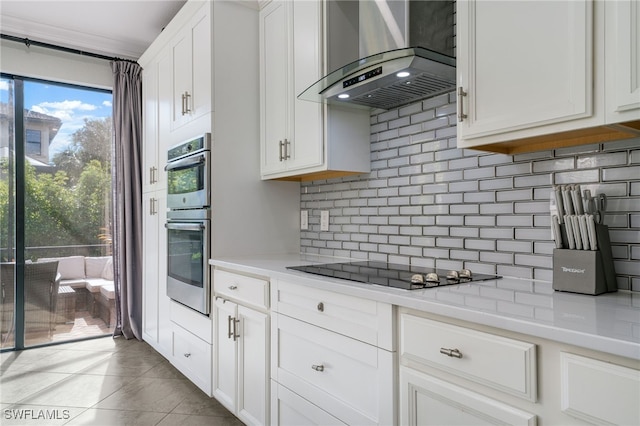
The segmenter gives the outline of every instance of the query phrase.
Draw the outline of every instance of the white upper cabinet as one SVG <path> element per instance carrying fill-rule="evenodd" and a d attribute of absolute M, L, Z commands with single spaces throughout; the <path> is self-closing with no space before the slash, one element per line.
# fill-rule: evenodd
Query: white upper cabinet
<path fill-rule="evenodd" d="M 370 172 L 369 133 L 369 111 L 344 111 L 318 103 L 296 99 L 297 95 L 318 80 L 325 73 L 323 43 L 323 1 L 286 1 L 271 1 L 260 11 L 260 77 L 261 173 L 262 179 L 308 179 L 356 173 Z"/>
<path fill-rule="evenodd" d="M 171 129 L 173 130 L 211 111 L 211 84 L 212 80 L 211 71 L 211 25 L 210 6 L 206 3 L 202 7 L 176 36 L 171 43 L 172 61 L 172 102 Z"/>
<path fill-rule="evenodd" d="M 633 132 L 626 127 L 609 128 L 604 126 L 612 122 L 640 120 L 637 89 L 635 93 L 636 102 L 624 101 L 622 97 L 632 98 L 634 93 L 629 86 L 629 77 L 637 74 L 637 54 L 634 60 L 630 46 L 637 45 L 637 34 L 630 29 L 637 26 L 637 22 L 626 18 L 625 26 L 605 25 L 604 9 L 624 9 L 623 2 L 606 2 L 586 0 L 541 2 L 535 1 L 486 1 L 465 0 L 457 2 L 458 147 L 484 149 L 497 152 L 512 153 L 540 150 L 633 137 Z M 621 107 L 614 102 L 626 104 L 628 114 L 614 118 L 607 110 Z M 615 100 L 609 100 L 614 84 L 618 84 Z M 617 72 L 616 83 L 610 81 Z"/>
<path fill-rule="evenodd" d="M 605 1 L 605 24 L 607 37 L 605 52 L 606 74 L 606 98 L 607 122 L 613 123 L 634 120 L 638 120 L 638 112 L 640 105 L 640 3 L 636 0 L 618 0 L 616 1 Z"/>

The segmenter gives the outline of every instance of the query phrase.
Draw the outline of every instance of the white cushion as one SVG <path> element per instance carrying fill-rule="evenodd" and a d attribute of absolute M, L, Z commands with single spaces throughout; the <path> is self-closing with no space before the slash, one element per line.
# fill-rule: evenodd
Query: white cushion
<path fill-rule="evenodd" d="M 69 257 L 51 258 L 42 258 L 38 259 L 38 262 L 45 262 L 58 261 L 58 272 L 61 276 L 61 279 L 80 279 L 85 278 L 85 256 L 67 256 Z"/>
<path fill-rule="evenodd" d="M 100 278 L 89 278 L 85 279 L 85 287 L 88 291 L 92 293 L 96 293 L 100 292 L 101 287 L 114 284 L 112 283 L 114 282 Z"/>
<path fill-rule="evenodd" d="M 113 258 L 110 256 L 105 265 L 101 274 L 102 278 L 109 280 L 114 280 L 114 271 Z"/>
<path fill-rule="evenodd" d="M 115 295 L 114 284 L 109 284 L 111 285 L 105 285 L 100 288 L 100 292 L 105 298 L 110 299 L 115 299 Z"/>
<path fill-rule="evenodd" d="M 109 260 L 112 256 L 105 256 L 101 257 L 85 257 L 85 272 L 87 278 L 101 278 L 106 265 Z"/>

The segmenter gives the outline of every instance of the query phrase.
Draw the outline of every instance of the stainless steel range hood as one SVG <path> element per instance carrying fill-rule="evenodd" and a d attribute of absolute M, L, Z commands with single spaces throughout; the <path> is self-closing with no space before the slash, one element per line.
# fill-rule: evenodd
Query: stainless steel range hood
<path fill-rule="evenodd" d="M 432 1 L 416 0 L 334 1 L 327 2 L 327 51 L 328 69 L 337 60 L 343 60 L 351 55 L 352 61 L 330 73 L 312 85 L 298 96 L 298 99 L 364 108 L 392 109 L 455 89 L 456 74 L 453 42 L 454 26 L 453 22 L 454 6 L 452 2 L 437 0 Z M 356 50 L 357 54 L 345 53 L 346 49 Z M 418 47 L 408 47 L 409 43 Z"/>

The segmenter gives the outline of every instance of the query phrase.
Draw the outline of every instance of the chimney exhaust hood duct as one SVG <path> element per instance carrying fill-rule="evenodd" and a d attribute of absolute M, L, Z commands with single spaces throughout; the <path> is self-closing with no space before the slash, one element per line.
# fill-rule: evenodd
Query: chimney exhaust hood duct
<path fill-rule="evenodd" d="M 327 61 L 327 68 L 335 70 L 315 83 L 298 96 L 299 99 L 353 107 L 391 109 L 453 90 L 456 84 L 456 73 L 454 51 L 454 5 L 452 1 L 426 0 L 332 0 L 325 2 Z M 349 63 L 336 70 L 333 65 L 341 65 Z"/>

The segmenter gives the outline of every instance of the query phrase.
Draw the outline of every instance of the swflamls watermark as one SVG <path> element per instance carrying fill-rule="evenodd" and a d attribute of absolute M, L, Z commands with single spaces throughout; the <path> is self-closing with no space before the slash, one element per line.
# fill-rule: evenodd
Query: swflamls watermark
<path fill-rule="evenodd" d="M 23 408 L 19 409 L 3 409 L 3 418 L 6 420 L 66 420 L 70 419 L 70 411 L 66 409 L 26 409 Z"/>

